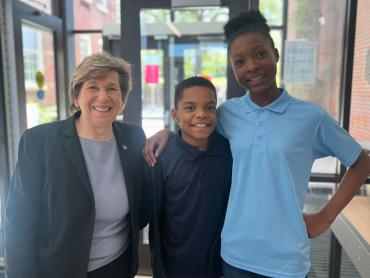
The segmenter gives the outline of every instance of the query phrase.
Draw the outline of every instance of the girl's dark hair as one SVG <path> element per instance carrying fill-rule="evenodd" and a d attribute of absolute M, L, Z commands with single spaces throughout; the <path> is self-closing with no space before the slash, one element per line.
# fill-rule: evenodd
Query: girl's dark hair
<path fill-rule="evenodd" d="M 250 10 L 252 11 L 244 12 L 240 13 L 237 17 L 230 19 L 224 26 L 224 32 L 226 39 L 229 44 L 242 34 L 249 32 L 258 32 L 264 34 L 271 42 L 273 49 L 275 46 L 272 38 L 270 35 L 270 28 L 267 24 L 267 20 L 266 19 L 259 10 Z"/>

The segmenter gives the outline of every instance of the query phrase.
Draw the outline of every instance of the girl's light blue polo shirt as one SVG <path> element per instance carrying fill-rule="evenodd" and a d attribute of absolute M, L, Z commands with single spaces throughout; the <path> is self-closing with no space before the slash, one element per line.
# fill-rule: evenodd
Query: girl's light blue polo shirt
<path fill-rule="evenodd" d="M 314 159 L 330 156 L 337 157 L 347 168 L 357 160 L 361 152 L 361 146 L 331 117 L 318 105 L 291 97 L 287 92 L 283 91 L 280 97 L 266 107 L 260 107 L 251 100 L 248 92 L 245 96 L 226 101 L 218 108 L 218 131 L 229 139 L 233 158 L 232 184 L 224 227 L 222 233 L 222 243 L 221 254 L 225 262 L 235 267 L 271 277 L 306 277 L 310 267 L 309 256 L 309 243 L 305 224 L 302 215 L 305 196 Z"/>

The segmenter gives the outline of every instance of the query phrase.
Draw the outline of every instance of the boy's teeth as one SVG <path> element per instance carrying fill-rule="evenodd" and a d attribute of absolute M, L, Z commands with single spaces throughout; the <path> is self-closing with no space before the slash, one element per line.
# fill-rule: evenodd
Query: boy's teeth
<path fill-rule="evenodd" d="M 206 126 L 206 124 L 196 124 L 195 127 L 198 128 L 205 128 Z"/>

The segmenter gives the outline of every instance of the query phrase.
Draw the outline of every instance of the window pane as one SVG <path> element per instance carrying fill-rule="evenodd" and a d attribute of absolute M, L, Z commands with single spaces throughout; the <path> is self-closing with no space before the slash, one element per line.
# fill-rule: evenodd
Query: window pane
<path fill-rule="evenodd" d="M 186 9 L 178 10 L 174 12 L 175 22 L 224 22 L 226 23 L 228 19 L 228 8 L 212 7 L 208 7 L 210 8 L 195 9 L 191 8 L 190 9 Z"/>
<path fill-rule="evenodd" d="M 339 119 L 338 109 L 339 107 L 339 92 L 343 45 L 344 24 L 346 1 L 312 1 L 290 0 L 288 10 L 288 27 L 285 58 L 284 79 L 286 86 L 290 93 L 302 99 L 317 103 L 329 112 L 334 118 Z"/>
<path fill-rule="evenodd" d="M 90 34 L 76 34 L 75 37 L 75 61 L 77 66 L 80 62 L 81 62 L 83 58 L 93 53 L 99 52 L 103 50 L 103 46 L 102 35 L 99 33 L 95 33 Z"/>
<path fill-rule="evenodd" d="M 154 23 L 165 22 L 170 20 L 170 12 L 169 10 L 157 9 L 148 9 L 146 10 L 142 10 L 140 13 L 140 21 L 143 23 Z"/>
<path fill-rule="evenodd" d="M 275 46 L 278 50 L 281 56 L 282 54 L 282 30 L 277 30 L 273 29 L 275 30 L 271 30 L 270 34 L 275 44 Z M 277 65 L 277 72 L 276 79 L 279 87 L 283 86 L 282 85 L 281 74 L 281 64 L 282 62 L 280 58 Z"/>
<path fill-rule="evenodd" d="M 48 14 L 52 14 L 52 0 L 21 0 L 21 2 L 23 2 L 35 8 L 36 8 L 41 11 Z"/>
<path fill-rule="evenodd" d="M 217 43 L 203 42 L 198 43 L 200 44 L 195 44 L 193 48 L 188 49 L 184 51 L 183 55 L 184 61 L 184 78 L 188 78 L 195 75 L 201 75 L 206 77 L 210 79 L 215 86 L 217 91 L 217 100 L 218 104 L 219 104 L 226 100 L 226 86 L 227 82 L 226 78 L 227 62 L 227 48 L 226 44 L 222 42 Z"/>
<path fill-rule="evenodd" d="M 174 124 L 170 117 L 173 100 L 175 85 L 182 80 L 191 76 L 200 75 L 208 77 L 216 86 L 219 104 L 226 99 L 226 79 L 227 57 L 227 47 L 224 41 L 222 26 L 228 19 L 228 10 L 223 8 L 212 8 L 208 9 L 194 10 L 190 9 L 174 11 L 175 17 L 181 22 L 170 22 L 171 10 L 142 10 L 140 14 L 141 20 L 141 41 L 142 97 L 143 101 L 142 120 L 144 130 L 147 136 L 164 126 L 174 129 Z"/>
<path fill-rule="evenodd" d="M 74 30 L 102 30 L 103 24 L 114 23 L 120 23 L 120 0 L 93 1 L 91 0 L 74 0 Z"/>
<path fill-rule="evenodd" d="M 355 47 L 353 70 L 352 93 L 351 105 L 350 128 L 350 134 L 370 153 L 370 27 L 370 2 L 367 0 L 359 0 L 358 3 L 356 28 Z"/>
<path fill-rule="evenodd" d="M 56 120 L 58 116 L 57 111 L 56 85 L 55 68 L 53 31 L 24 23 L 22 25 L 23 57 L 24 57 L 24 70 L 26 94 L 27 128 L 40 124 L 50 122 Z"/>
<path fill-rule="evenodd" d="M 269 25 L 272 26 L 279 26 L 283 24 L 283 0 L 260 0 L 259 3 L 259 8 L 266 18 Z"/>
<path fill-rule="evenodd" d="M 346 2 L 345 0 L 335 1 L 314 1 L 290 0 L 288 7 L 288 15 L 287 38 L 285 42 L 284 65 L 284 78 L 283 83 L 290 94 L 298 98 L 319 104 L 321 106 L 336 119 L 339 120 L 339 101 L 340 79 L 342 61 L 344 25 Z M 327 159 L 317 161 L 313 168 L 312 172 L 329 173 L 336 173 L 336 163 L 334 158 L 325 158 Z"/>
<path fill-rule="evenodd" d="M 163 105 L 164 89 L 163 64 L 163 50 L 159 49 L 141 49 L 142 93 L 142 122 L 146 135 L 149 136 L 153 134 L 159 130 L 164 128 L 164 109 Z"/>

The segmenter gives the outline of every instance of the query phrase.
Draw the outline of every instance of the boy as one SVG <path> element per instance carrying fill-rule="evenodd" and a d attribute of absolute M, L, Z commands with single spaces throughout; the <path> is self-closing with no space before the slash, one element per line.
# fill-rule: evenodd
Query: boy
<path fill-rule="evenodd" d="M 216 89 L 210 81 L 202 77 L 191 77 L 180 82 L 176 87 L 172 118 L 178 125 L 180 129 L 177 135 L 173 136 L 152 171 L 153 187 L 153 217 L 150 227 L 150 237 L 152 256 L 153 274 L 154 278 L 163 277 L 176 278 L 183 277 L 190 278 L 217 277 L 221 276 L 220 235 L 223 224 L 231 181 L 231 172 L 232 160 L 227 140 L 214 131 L 216 123 Z"/>

